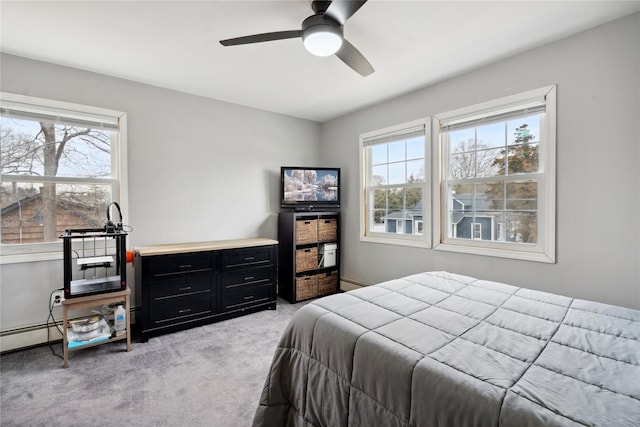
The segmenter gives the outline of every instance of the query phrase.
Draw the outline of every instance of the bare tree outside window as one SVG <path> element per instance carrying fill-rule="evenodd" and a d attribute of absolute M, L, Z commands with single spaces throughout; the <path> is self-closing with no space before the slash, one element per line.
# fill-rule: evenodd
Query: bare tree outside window
<path fill-rule="evenodd" d="M 40 121 L 4 116 L 0 118 L 1 137 L 0 146 L 2 178 L 0 200 L 2 211 L 2 243 L 28 243 L 56 241 L 64 229 L 97 227 L 104 223 L 106 209 L 112 198 L 112 145 L 116 135 L 115 131 L 76 126 L 54 121 Z"/>

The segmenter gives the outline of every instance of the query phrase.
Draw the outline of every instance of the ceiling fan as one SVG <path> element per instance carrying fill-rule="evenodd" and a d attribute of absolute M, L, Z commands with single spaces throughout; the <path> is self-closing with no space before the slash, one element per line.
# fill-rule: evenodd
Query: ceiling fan
<path fill-rule="evenodd" d="M 300 30 L 282 31 L 258 34 L 228 39 L 219 41 L 224 46 L 231 46 L 264 42 L 301 37 L 307 50 L 316 56 L 329 56 L 334 54 L 348 66 L 363 76 L 367 76 L 374 72 L 373 68 L 364 56 L 350 43 L 343 36 L 343 24 L 360 9 L 367 0 L 359 1 L 336 0 L 332 1 L 316 1 L 312 2 L 313 15 L 304 20 Z"/>

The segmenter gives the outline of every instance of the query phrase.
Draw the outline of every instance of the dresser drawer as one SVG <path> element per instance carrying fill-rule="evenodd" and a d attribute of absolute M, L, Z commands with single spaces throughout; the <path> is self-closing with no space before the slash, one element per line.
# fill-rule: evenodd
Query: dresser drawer
<path fill-rule="evenodd" d="M 208 292 L 213 293 L 213 275 L 209 272 L 197 274 L 185 274 L 165 280 L 157 280 L 149 282 L 148 292 L 152 300 L 155 301 L 182 296 Z"/>
<path fill-rule="evenodd" d="M 245 266 L 268 265 L 273 263 L 272 254 L 272 246 L 265 246 L 263 247 L 257 247 L 237 249 L 224 251 L 222 257 L 222 264 L 223 268 L 232 268 Z"/>
<path fill-rule="evenodd" d="M 208 295 L 202 294 L 192 295 L 164 300 L 154 303 L 150 312 L 150 322 L 153 327 L 163 326 L 181 321 L 186 321 L 195 318 L 200 318 L 215 313 L 214 300 L 211 293 Z"/>
<path fill-rule="evenodd" d="M 259 267 L 247 269 L 233 270 L 225 272 L 223 276 L 223 292 L 229 291 L 239 287 L 244 288 L 252 286 L 258 286 L 270 283 L 275 283 L 275 278 L 274 269 L 269 266 L 265 267 Z"/>
<path fill-rule="evenodd" d="M 177 254 L 158 256 L 152 257 L 149 261 L 149 270 L 153 277 L 159 277 L 167 275 L 173 275 L 188 272 L 211 270 L 213 266 L 213 256 L 209 253 L 187 253 L 185 254 Z"/>
<path fill-rule="evenodd" d="M 232 291 L 224 293 L 222 297 L 222 310 L 225 311 L 240 309 L 275 300 L 275 288 L 271 285 L 268 284 L 263 286 L 248 285 L 235 287 Z"/>

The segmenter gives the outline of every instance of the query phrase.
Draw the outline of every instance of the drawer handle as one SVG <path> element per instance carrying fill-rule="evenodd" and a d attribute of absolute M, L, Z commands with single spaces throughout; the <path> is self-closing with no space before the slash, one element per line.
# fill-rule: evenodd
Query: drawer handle
<path fill-rule="evenodd" d="M 254 298 L 254 296 L 246 296 L 242 298 L 245 300 L 249 300 Z"/>
<path fill-rule="evenodd" d="M 254 276 L 247 276 L 249 277 L 245 277 L 244 280 L 246 281 L 253 280 L 254 278 Z"/>
<path fill-rule="evenodd" d="M 179 291 L 185 291 L 190 290 L 193 288 L 190 286 L 185 287 L 179 288 Z"/>
<path fill-rule="evenodd" d="M 305 226 L 306 225 L 310 225 L 311 223 L 311 221 L 304 221 Z"/>
<path fill-rule="evenodd" d="M 178 311 L 179 314 L 183 314 L 191 312 L 191 309 L 183 309 Z"/>
<path fill-rule="evenodd" d="M 186 268 L 190 268 L 193 266 L 190 264 L 183 264 L 185 265 L 180 265 L 179 268 L 181 269 Z"/>
<path fill-rule="evenodd" d="M 250 257 L 246 257 L 245 256 L 244 261 L 250 261 L 255 259 L 255 257 L 251 256 Z"/>
<path fill-rule="evenodd" d="M 311 249 L 305 249 L 304 252 L 307 253 L 311 252 Z"/>

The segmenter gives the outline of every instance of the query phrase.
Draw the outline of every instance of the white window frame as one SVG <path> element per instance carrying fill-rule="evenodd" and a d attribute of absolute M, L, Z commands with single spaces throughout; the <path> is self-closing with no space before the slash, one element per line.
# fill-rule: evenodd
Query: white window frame
<path fill-rule="evenodd" d="M 432 135 L 433 153 L 439 153 L 437 163 L 434 167 L 434 172 L 438 179 L 432 179 L 433 193 L 440 195 L 441 203 L 433 206 L 433 225 L 439 229 L 434 235 L 434 249 L 446 251 L 508 258 L 548 263 L 555 263 L 556 253 L 556 85 L 541 88 L 456 110 L 438 114 L 433 117 Z M 544 98 L 545 110 L 540 127 L 540 174 L 538 192 L 538 238 L 536 244 L 529 245 L 483 240 L 449 238 L 446 230 L 447 206 L 448 197 L 446 193 L 445 184 L 447 154 L 443 134 L 439 131 L 444 124 L 502 112 L 538 101 Z"/>
<path fill-rule="evenodd" d="M 113 190 L 112 197 L 121 207 L 124 225 L 128 223 L 127 133 L 127 113 L 109 109 L 15 94 L 0 91 L 0 106 L 11 108 L 21 104 L 28 110 L 36 111 L 40 110 L 46 114 L 58 112 L 68 117 L 73 117 L 75 112 L 80 120 L 89 116 L 102 117 L 117 120 L 118 126 L 118 140 L 111 148 L 111 155 L 114 175 L 110 181 L 105 180 L 105 184 L 111 182 Z M 62 248 L 62 241 L 22 244 L 0 244 L 0 265 L 6 264 L 63 259 Z M 61 182 L 65 179 L 51 179 L 47 177 L 36 177 L 26 176 L 20 177 L 20 181 L 49 182 L 53 181 Z M 81 178 L 67 178 L 71 182 L 81 183 L 85 181 Z M 0 180 L 4 181 L 13 178 L 10 176 L 3 176 Z M 87 182 L 94 182 L 94 180 L 87 180 Z"/>
<path fill-rule="evenodd" d="M 428 117 L 421 119 L 361 134 L 359 138 L 360 188 L 360 240 L 364 242 L 379 243 L 426 248 L 431 248 L 432 232 L 431 220 L 426 219 L 432 212 L 431 192 L 432 168 L 431 143 L 431 121 Z M 367 178 L 370 174 L 368 160 L 365 155 L 366 141 L 401 135 L 409 130 L 423 126 L 425 139 L 424 156 L 425 179 L 422 184 L 423 230 L 422 234 L 376 233 L 367 231 L 368 221 Z"/>

